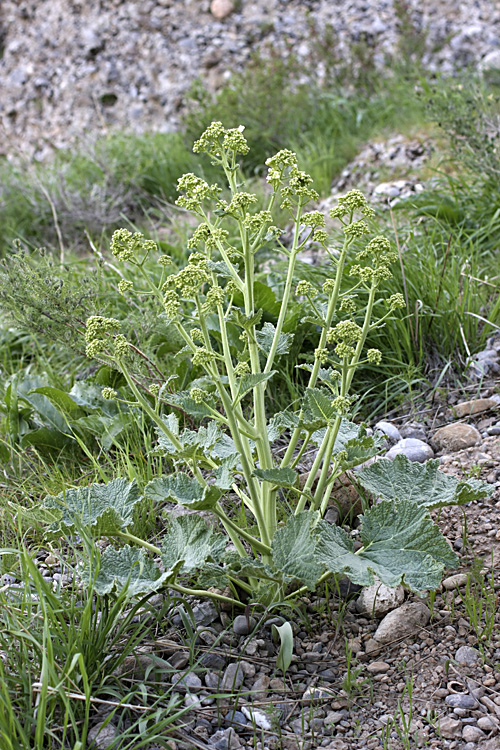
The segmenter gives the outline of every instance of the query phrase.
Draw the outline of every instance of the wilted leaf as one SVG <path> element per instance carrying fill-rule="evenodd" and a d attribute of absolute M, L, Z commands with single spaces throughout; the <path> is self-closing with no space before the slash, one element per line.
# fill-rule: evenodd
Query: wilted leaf
<path fill-rule="evenodd" d="M 363 547 L 355 553 L 352 538 L 341 528 L 322 521 L 318 527 L 320 532 L 316 550 L 316 559 L 332 572 L 345 574 L 356 584 L 366 586 L 374 583 L 374 574 L 386 585 L 394 587 L 402 581 L 413 591 L 431 590 L 438 587 L 445 567 L 455 568 L 458 561 L 450 546 L 430 517 L 426 509 L 406 500 L 395 502 L 383 501 L 371 508 L 363 517 L 360 531 Z"/>

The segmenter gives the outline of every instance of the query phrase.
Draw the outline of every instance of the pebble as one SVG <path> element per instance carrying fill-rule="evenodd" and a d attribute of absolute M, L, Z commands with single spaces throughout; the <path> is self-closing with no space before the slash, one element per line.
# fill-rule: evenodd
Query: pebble
<path fill-rule="evenodd" d="M 462 722 L 458 719 L 454 719 L 450 717 L 445 717 L 440 719 L 438 723 L 439 729 L 440 734 L 446 739 L 453 739 L 461 736 L 462 726 Z"/>
<path fill-rule="evenodd" d="M 266 730 L 270 730 L 272 726 L 271 721 L 265 712 L 259 709 L 253 707 L 247 706 L 243 706 L 241 710 L 248 720 L 260 728 Z"/>
<path fill-rule="evenodd" d="M 396 443 L 386 454 L 385 458 L 392 459 L 401 454 L 405 455 L 410 461 L 422 463 L 434 457 L 434 453 L 431 447 L 426 443 L 421 440 L 414 438 L 404 438 Z"/>
<path fill-rule="evenodd" d="M 192 672 L 188 672 L 184 673 L 180 673 L 173 675 L 171 679 L 171 683 L 175 686 L 178 691 L 183 689 L 189 691 L 194 690 L 198 690 L 202 687 L 202 683 L 200 677 Z"/>
<path fill-rule="evenodd" d="M 221 20 L 225 18 L 233 12 L 235 8 L 234 4 L 229 0 L 212 0 L 210 7 L 210 11 L 216 19 Z"/>
<path fill-rule="evenodd" d="M 498 408 L 500 399 L 492 397 L 493 398 L 484 398 L 458 403 L 452 407 L 456 417 L 459 419 L 489 410 L 490 409 Z"/>
<path fill-rule="evenodd" d="M 431 440 L 431 444 L 436 451 L 456 452 L 463 449 L 474 446 L 480 443 L 482 439 L 480 433 L 474 426 L 461 423 L 453 423 L 455 424 L 446 425 L 438 429 L 434 434 Z"/>
<path fill-rule="evenodd" d="M 401 586 L 391 588 L 379 582 L 364 588 L 356 601 L 356 609 L 361 614 L 365 614 L 371 617 L 379 618 L 396 608 L 404 602 L 404 588 Z"/>
<path fill-rule="evenodd" d="M 382 420 L 375 424 L 374 429 L 382 433 L 389 438 L 392 442 L 398 442 L 402 437 L 399 431 L 396 426 L 389 422 Z"/>
<path fill-rule="evenodd" d="M 466 585 L 469 577 L 465 574 L 456 574 L 446 578 L 442 582 L 442 587 L 448 591 L 454 591 L 457 587 L 460 588 Z"/>
<path fill-rule="evenodd" d="M 479 742 L 486 737 L 485 733 L 478 727 L 469 725 L 463 726 L 462 734 L 462 738 L 467 742 Z"/>
<path fill-rule="evenodd" d="M 244 615 L 238 615 L 235 619 L 233 625 L 233 631 L 238 635 L 247 635 L 255 629 L 256 623 L 255 618 Z"/>
<path fill-rule="evenodd" d="M 383 674 L 387 673 L 390 669 L 390 665 L 385 662 L 381 661 L 376 661 L 378 662 L 373 662 L 369 664 L 366 668 L 369 673 L 374 675 Z"/>
<path fill-rule="evenodd" d="M 241 665 L 232 661 L 227 667 L 224 672 L 221 683 L 221 690 L 226 691 L 237 691 L 244 681 L 245 673 Z"/>
<path fill-rule="evenodd" d="M 445 699 L 446 704 L 454 708 L 466 709 L 470 709 L 474 708 L 477 704 L 476 700 L 473 696 L 466 693 L 454 693 L 456 694 L 448 695 Z"/>
<path fill-rule="evenodd" d="M 117 727 L 110 722 L 101 721 L 89 730 L 87 737 L 88 745 L 97 750 L 104 750 L 113 744 L 117 734 Z"/>
<path fill-rule="evenodd" d="M 455 660 L 460 664 L 465 664 L 469 666 L 474 664 L 482 658 L 478 650 L 469 646 L 461 646 L 456 652 L 455 656 Z"/>

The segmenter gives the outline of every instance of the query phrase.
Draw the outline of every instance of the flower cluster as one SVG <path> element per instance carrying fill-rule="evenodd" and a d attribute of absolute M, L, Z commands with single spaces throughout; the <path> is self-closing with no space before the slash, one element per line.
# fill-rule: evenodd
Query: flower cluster
<path fill-rule="evenodd" d="M 315 297 L 318 293 L 316 289 L 312 283 L 305 280 L 303 280 L 298 282 L 296 289 L 296 293 L 298 296 L 302 296 Z"/>
<path fill-rule="evenodd" d="M 249 229 L 251 233 L 257 234 L 262 228 L 266 224 L 270 224 L 273 219 L 271 212 L 267 210 L 262 210 L 252 215 L 248 213 L 245 216 L 244 222 L 245 226 Z M 271 228 L 270 226 L 268 229 L 268 233 Z M 281 230 L 278 231 L 281 233 Z M 267 240 L 267 234 L 266 237 Z"/>
<path fill-rule="evenodd" d="M 142 234 L 137 232 L 133 234 L 127 229 L 122 228 L 115 231 L 112 237 L 110 247 L 112 253 L 118 260 L 125 261 L 134 261 L 140 253 L 145 257 L 148 253 L 157 249 L 156 244 L 151 240 L 147 240 Z"/>
<path fill-rule="evenodd" d="M 406 306 L 405 300 L 402 293 L 395 293 L 386 300 L 386 304 L 388 305 L 391 310 L 405 308 Z"/>
<path fill-rule="evenodd" d="M 205 394 L 203 390 L 199 388 L 192 388 L 190 391 L 190 396 L 193 401 L 197 404 L 202 404 L 205 399 Z"/>
<path fill-rule="evenodd" d="M 366 355 L 368 362 L 377 365 L 381 364 L 382 359 L 382 354 L 380 350 L 373 348 L 368 350 Z"/>
<path fill-rule="evenodd" d="M 355 353 L 354 345 L 362 338 L 362 330 L 353 320 L 345 320 L 339 322 L 327 332 L 326 340 L 330 344 L 336 343 L 335 352 L 340 359 L 352 357 Z"/>
<path fill-rule="evenodd" d="M 242 377 L 247 374 L 250 373 L 250 367 L 248 363 L 249 362 L 241 361 L 236 364 L 236 365 L 234 369 L 235 376 Z"/>
<path fill-rule="evenodd" d="M 225 290 L 218 286 L 212 286 L 208 291 L 206 295 L 205 302 L 202 309 L 204 313 L 207 314 L 215 310 L 218 306 L 223 304 L 225 297 Z"/>
<path fill-rule="evenodd" d="M 206 152 L 215 159 L 220 160 L 222 156 L 222 151 L 238 153 L 245 155 L 249 150 L 248 143 L 243 135 L 244 127 L 240 126 L 232 129 L 225 129 L 221 122 L 213 122 L 195 143 L 192 150 L 196 153 Z"/>
<path fill-rule="evenodd" d="M 121 295 L 125 295 L 127 292 L 131 290 L 133 286 L 133 282 L 128 280 L 123 279 L 119 282 L 118 286 L 118 290 Z"/>
<path fill-rule="evenodd" d="M 192 263 L 192 255 L 190 261 L 183 269 L 176 274 L 168 277 L 163 288 L 167 290 L 178 289 L 181 296 L 187 299 L 191 299 L 195 297 L 199 294 L 201 288 L 210 278 L 208 273 L 205 269 L 206 263 L 206 258 L 201 256 L 204 262 L 198 262 L 196 257 Z"/>
<path fill-rule="evenodd" d="M 177 188 L 178 192 L 185 193 L 177 199 L 175 204 L 190 211 L 196 212 L 200 211 L 203 201 L 207 199 L 216 199 L 221 189 L 216 185 L 210 185 L 204 180 L 191 173 L 187 173 L 178 179 Z"/>
<path fill-rule="evenodd" d="M 108 400 L 112 400 L 116 398 L 118 394 L 117 395 L 117 391 L 110 387 L 104 387 L 101 392 L 103 399 Z"/>
<path fill-rule="evenodd" d="M 374 211 L 367 203 L 365 196 L 358 190 L 351 190 L 346 195 L 338 197 L 338 206 L 330 211 L 330 216 L 333 218 L 337 218 L 341 219 L 347 215 L 352 216 L 355 211 L 359 210 L 364 217 L 371 218 L 374 216 Z"/>
<path fill-rule="evenodd" d="M 192 358 L 193 365 L 198 366 L 207 366 L 211 364 L 214 360 L 214 354 L 210 351 L 204 347 L 198 347 L 195 351 Z"/>
<path fill-rule="evenodd" d="M 86 351 L 87 356 L 92 358 L 97 356 L 105 350 L 108 345 L 108 337 L 113 336 L 117 333 L 121 325 L 119 321 L 113 318 L 108 318 L 101 316 L 92 316 L 86 320 L 86 329 L 85 336 L 87 344 Z"/>

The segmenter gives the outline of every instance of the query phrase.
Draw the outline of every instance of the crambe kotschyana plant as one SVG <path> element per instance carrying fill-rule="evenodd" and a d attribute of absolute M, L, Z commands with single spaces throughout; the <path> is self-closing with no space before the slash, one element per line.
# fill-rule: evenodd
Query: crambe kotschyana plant
<path fill-rule="evenodd" d="M 245 191 L 237 160 L 249 150 L 241 128 L 227 130 L 216 121 L 194 145 L 195 152 L 205 153 L 225 174 L 229 191 L 227 201 L 219 188 L 190 173 L 180 178 L 178 205 L 200 221 L 187 245 L 192 254 L 184 268 L 173 269 L 169 257 L 159 257 L 163 276 L 157 284 L 146 270 L 146 258 L 156 250 L 154 243 L 124 229 L 115 232 L 110 247 L 115 258 L 135 268 L 135 282 L 121 281 L 121 294 L 155 295 L 159 311 L 177 330 L 197 377 L 187 390 L 174 391 L 175 382 L 135 377 L 131 363 L 138 350 L 126 337 L 126 322 L 93 315 L 86 323 L 87 354 L 119 369 L 127 381 L 129 398 L 141 407 L 158 429 L 158 449 L 172 463 L 173 473 L 155 478 L 141 492 L 137 484 L 121 478 L 47 498 L 44 505 L 58 515 L 53 528 L 88 527 L 95 534 L 127 543 L 120 548 L 107 547 L 95 586 L 101 594 L 126 585 L 132 595 L 166 586 L 184 593 L 203 594 L 238 605 L 257 600 L 266 605 L 290 598 L 334 574 L 345 574 L 361 586 L 371 584 L 375 576 L 392 587 L 403 581 L 413 591 L 436 588 L 445 566 L 454 567 L 457 558 L 429 516 L 429 509 L 445 503 L 464 503 L 485 493 L 480 484 L 464 484 L 437 471 L 438 461 L 415 467 L 402 456 L 393 462 L 381 461 L 359 472 L 358 481 L 382 499 L 362 517 L 357 548 L 348 532 L 323 520 L 338 475 L 376 455 L 381 445 L 349 419 L 353 402 L 352 383 L 356 368 L 364 362 L 379 363 L 382 353 L 365 345 L 368 334 L 404 305 L 401 293 L 387 297 L 382 290 L 397 256 L 387 238 L 372 234 L 373 211 L 358 190 L 349 191 L 330 213 L 344 232 L 341 246 L 331 246 L 322 212 L 306 209 L 318 197 L 307 174 L 299 170 L 294 153 L 284 149 L 266 161 L 269 198 L 264 210 L 256 210 L 257 196 Z M 317 329 L 317 346 L 306 369 L 308 381 L 301 403 L 277 414 L 270 413 L 266 392 L 291 346 L 290 311 L 299 296 L 308 309 L 304 319 Z M 265 319 L 256 299 L 256 255 L 265 245 L 289 261 L 279 311 L 273 322 Z M 160 547 L 135 537 L 131 531 L 134 506 L 146 496 L 160 507 L 170 500 L 194 512 L 170 520 Z M 323 246 L 332 274 L 320 287 L 295 279 L 297 256 L 310 239 Z M 277 206 L 288 213 L 294 227 L 292 244 L 286 248 L 279 239 L 283 233 L 272 221 Z M 316 458 L 305 484 L 299 484 L 300 458 L 313 446 Z M 210 511 L 219 524 L 208 525 L 199 511 Z M 273 444 L 286 438 L 286 450 L 278 455 Z M 186 417 L 200 421 L 198 428 L 184 427 Z M 108 388 L 102 392 L 106 398 L 125 398 Z"/>

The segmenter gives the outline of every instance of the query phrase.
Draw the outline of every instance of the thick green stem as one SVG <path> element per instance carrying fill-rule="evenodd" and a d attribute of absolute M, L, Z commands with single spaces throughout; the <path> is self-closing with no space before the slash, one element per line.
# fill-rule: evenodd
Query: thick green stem
<path fill-rule="evenodd" d="M 113 535 L 124 540 L 131 542 L 136 545 L 144 548 L 156 555 L 161 555 L 161 549 L 132 534 L 128 532 L 117 532 Z"/>

